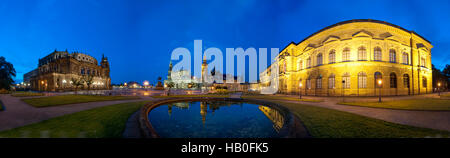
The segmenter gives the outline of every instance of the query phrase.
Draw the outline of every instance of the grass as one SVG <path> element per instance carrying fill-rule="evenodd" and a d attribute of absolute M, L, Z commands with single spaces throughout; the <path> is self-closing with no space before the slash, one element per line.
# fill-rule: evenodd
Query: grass
<path fill-rule="evenodd" d="M 16 97 L 28 97 L 37 96 L 41 96 L 45 95 L 43 93 L 29 92 L 15 92 L 11 94 L 11 96 Z"/>
<path fill-rule="evenodd" d="M 438 130 L 410 126 L 393 123 L 380 120 L 340 111 L 324 108 L 307 105 L 283 102 L 278 102 L 292 111 L 295 115 L 299 117 L 311 135 L 315 138 L 409 138 L 438 137 L 450 137 L 450 132 Z"/>
<path fill-rule="evenodd" d="M 89 110 L 66 115 L 47 120 L 37 123 L 13 129 L 0 132 L 0 137 L 7 138 L 19 138 L 24 137 L 39 138 L 45 136 L 56 138 L 77 138 L 81 137 L 92 138 L 117 138 L 122 137 L 122 134 L 125 128 L 126 123 L 129 117 L 141 107 L 147 103 L 146 101 L 141 102 L 125 103 L 102 107 Z"/>
<path fill-rule="evenodd" d="M 25 102 L 35 107 L 43 107 L 54 106 L 72 104 L 78 103 L 95 102 L 102 101 L 121 100 L 138 99 L 141 97 L 121 96 L 105 96 L 85 95 L 60 95 L 62 96 L 57 96 L 45 97 L 37 98 L 21 99 Z"/>
<path fill-rule="evenodd" d="M 449 111 L 450 109 L 450 100 L 440 99 L 413 99 L 409 100 L 404 100 L 390 101 L 380 102 L 382 103 L 376 102 L 358 102 L 338 103 L 343 105 L 362 106 L 366 107 L 383 108 L 391 109 L 410 110 L 434 110 Z"/>

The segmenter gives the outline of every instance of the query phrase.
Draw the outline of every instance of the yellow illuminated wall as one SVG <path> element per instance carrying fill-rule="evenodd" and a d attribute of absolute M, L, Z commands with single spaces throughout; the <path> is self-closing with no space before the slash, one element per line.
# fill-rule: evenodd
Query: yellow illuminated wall
<path fill-rule="evenodd" d="M 302 95 L 333 96 L 370 96 L 379 95 L 379 89 L 382 95 L 408 95 L 428 93 L 432 92 L 431 50 L 432 44 L 414 32 L 386 22 L 371 20 L 349 20 L 328 27 L 314 34 L 297 44 L 292 42 L 280 52 L 276 59 L 279 65 L 280 76 L 278 76 L 280 93 L 301 93 Z M 376 84 L 375 77 L 376 71 L 381 73 L 382 84 L 380 89 Z M 262 73 L 268 74 L 268 69 Z M 263 86 L 269 84 L 262 82 Z M 342 83 L 344 79 L 348 83 Z"/>

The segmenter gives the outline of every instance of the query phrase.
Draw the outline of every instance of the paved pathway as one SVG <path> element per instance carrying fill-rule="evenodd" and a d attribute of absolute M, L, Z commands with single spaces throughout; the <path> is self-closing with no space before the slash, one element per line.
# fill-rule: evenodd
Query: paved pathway
<path fill-rule="evenodd" d="M 142 99 L 132 100 L 120 100 L 114 101 L 94 102 L 74 104 L 58 106 L 51 107 L 37 108 L 27 104 L 20 100 L 24 98 L 14 97 L 7 95 L 0 95 L 0 98 L 6 107 L 5 111 L 0 111 L 0 131 L 6 130 L 38 122 L 52 118 L 64 115 L 86 110 L 94 108 L 117 104 L 122 103 L 140 101 L 149 100 L 153 99 L 150 97 L 142 97 Z M 26 98 L 31 98 L 30 96 Z"/>
<path fill-rule="evenodd" d="M 303 104 L 327 108 L 342 111 L 348 112 L 360 115 L 378 119 L 400 124 L 408 125 L 427 128 L 437 129 L 450 131 L 450 111 L 429 111 L 407 110 L 399 110 L 378 108 L 362 107 L 357 106 L 341 105 L 337 104 L 338 102 L 342 102 L 342 98 L 336 97 L 318 97 L 304 96 L 301 98 L 316 99 L 321 99 L 325 101 L 316 103 L 312 102 L 300 102 Z M 427 95 L 411 96 L 407 96 L 385 97 L 381 98 L 385 101 L 390 100 L 410 99 L 415 98 L 436 98 L 437 94 L 425 94 Z M 378 97 L 363 97 L 365 98 L 357 97 L 348 97 L 345 101 L 378 101 Z M 300 103 L 295 101 L 288 101 L 291 102 Z M 298 97 L 296 96 L 290 96 L 293 97 Z"/>

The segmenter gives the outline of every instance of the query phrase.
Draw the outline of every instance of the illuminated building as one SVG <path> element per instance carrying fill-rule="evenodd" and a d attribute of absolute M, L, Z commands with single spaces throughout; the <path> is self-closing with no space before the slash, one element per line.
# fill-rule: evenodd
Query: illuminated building
<path fill-rule="evenodd" d="M 366 19 L 360 19 L 341 22 L 327 27 L 311 35 L 299 43 L 292 42 L 282 50 L 275 59 L 279 66 L 279 77 L 275 79 L 279 81 L 279 92 L 296 94 L 322 96 L 376 96 L 381 89 L 381 95 L 409 95 L 431 93 L 432 89 L 431 50 L 432 46 L 430 42 L 416 33 L 393 24 L 382 21 Z M 262 86 L 270 85 L 270 80 L 261 76 Z M 382 85 L 378 87 L 376 80 L 382 80 Z M 261 73 L 270 74 L 270 68 Z"/>
<path fill-rule="evenodd" d="M 111 89 L 110 68 L 109 63 L 107 58 L 103 56 L 100 65 L 94 57 L 84 54 L 75 52 L 70 54 L 68 51 L 55 51 L 39 60 L 39 64 L 37 69 L 33 70 L 28 73 L 24 74 L 24 80 L 25 84 L 29 84 L 32 90 L 43 91 L 61 91 L 74 90 L 75 88 L 71 79 L 80 80 L 86 80 L 87 76 L 92 77 L 90 88 L 93 89 Z M 88 85 L 85 81 L 80 88 L 87 89 Z"/>

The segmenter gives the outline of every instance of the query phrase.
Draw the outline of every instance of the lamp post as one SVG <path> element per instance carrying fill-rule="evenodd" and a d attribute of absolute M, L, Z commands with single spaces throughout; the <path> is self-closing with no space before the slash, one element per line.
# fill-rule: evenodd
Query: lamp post
<path fill-rule="evenodd" d="M 344 92 L 345 84 L 345 80 L 342 80 L 342 95 L 341 93 L 343 101 L 341 102 L 345 102 L 345 95 L 344 94 L 345 90 Z"/>
<path fill-rule="evenodd" d="M 440 96 L 440 89 L 441 83 L 438 83 L 438 96 Z"/>
<path fill-rule="evenodd" d="M 301 93 L 302 83 L 299 83 L 299 97 L 301 100 L 302 94 Z"/>
<path fill-rule="evenodd" d="M 381 94 L 382 80 L 380 79 L 378 79 L 379 95 L 379 101 L 377 102 L 381 102 Z"/>

